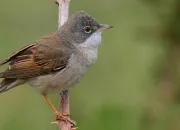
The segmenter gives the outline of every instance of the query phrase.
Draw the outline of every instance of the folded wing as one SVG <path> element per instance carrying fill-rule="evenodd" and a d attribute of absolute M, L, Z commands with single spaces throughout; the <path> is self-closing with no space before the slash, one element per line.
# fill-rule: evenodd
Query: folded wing
<path fill-rule="evenodd" d="M 67 44 L 61 42 L 61 41 L 58 36 L 58 33 L 52 33 L 45 36 L 40 40 L 24 48 L 17 52 L 7 59 L 2 62 L 0 62 L 0 66 L 8 62 L 10 62 L 9 64 L 9 68 L 5 71 L 1 73 L 0 72 L 0 77 L 3 78 L 7 78 L 26 79 L 49 74 L 54 73 L 63 69 L 67 66 L 69 58 L 70 58 L 72 51 Z"/>

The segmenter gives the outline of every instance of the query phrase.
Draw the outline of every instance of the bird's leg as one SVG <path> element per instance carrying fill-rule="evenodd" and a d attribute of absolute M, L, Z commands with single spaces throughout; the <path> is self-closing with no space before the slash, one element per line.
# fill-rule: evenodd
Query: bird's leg
<path fill-rule="evenodd" d="M 54 106 L 51 102 L 47 95 L 45 94 L 43 94 L 43 95 L 47 102 L 50 106 L 52 109 L 54 113 L 58 113 L 58 112 Z"/>
<path fill-rule="evenodd" d="M 69 122 L 72 126 L 73 128 L 76 124 L 76 122 L 72 120 L 68 119 L 68 118 L 70 115 L 66 113 L 62 113 L 57 111 L 53 104 L 52 104 L 50 100 L 46 94 L 43 94 L 43 95 L 47 102 L 49 104 L 56 116 L 56 120 L 53 122 L 52 123 L 60 124 L 59 123 L 60 121 Z"/>

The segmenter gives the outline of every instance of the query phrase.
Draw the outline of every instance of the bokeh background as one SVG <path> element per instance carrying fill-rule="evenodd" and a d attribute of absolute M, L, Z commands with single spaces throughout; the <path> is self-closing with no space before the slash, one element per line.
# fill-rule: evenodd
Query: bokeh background
<path fill-rule="evenodd" d="M 96 18 L 102 23 L 113 24 L 114 28 L 103 33 L 103 43 L 99 49 L 99 59 L 97 63 L 92 66 L 82 81 L 75 87 L 70 90 L 71 102 L 71 112 L 72 118 L 78 122 L 78 130 L 180 130 L 180 124 L 180 57 L 180 0 L 71 0 L 70 14 L 79 10 L 84 10 Z M 42 36 L 46 34 L 57 30 L 57 21 L 58 10 L 57 6 L 48 0 L 0 0 L 0 59 L 2 60 L 18 49 L 37 40 Z M 27 85 L 23 85 L 0 95 L 0 130 L 58 130 L 57 126 L 49 123 L 54 120 L 54 115 L 44 98 Z M 51 94 L 50 97 L 57 108 L 59 107 L 58 98 L 59 94 Z M 2 72 L 6 66 L 2 66 L 0 69 Z"/>

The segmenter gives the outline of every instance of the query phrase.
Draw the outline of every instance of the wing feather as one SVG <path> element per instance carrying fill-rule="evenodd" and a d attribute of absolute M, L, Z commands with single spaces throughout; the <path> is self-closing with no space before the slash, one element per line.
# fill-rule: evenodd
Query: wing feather
<path fill-rule="evenodd" d="M 31 45 L 26 46 L 13 54 L 9 57 L 3 61 L 0 62 L 0 66 L 1 66 L 9 62 L 20 53 L 29 48 L 35 45 L 35 43 L 33 44 L 29 44 Z"/>
<path fill-rule="evenodd" d="M 2 65 L 8 62 L 10 62 L 9 67 L 5 72 L 1 73 L 0 77 L 3 78 L 11 78 L 26 79 L 49 74 L 59 71 L 65 68 L 71 55 L 72 51 L 69 46 L 68 46 L 60 41 L 57 33 L 53 33 L 44 37 L 40 40 L 37 42 L 22 49 L 14 54 L 4 61 L 0 63 L 0 65 Z"/>

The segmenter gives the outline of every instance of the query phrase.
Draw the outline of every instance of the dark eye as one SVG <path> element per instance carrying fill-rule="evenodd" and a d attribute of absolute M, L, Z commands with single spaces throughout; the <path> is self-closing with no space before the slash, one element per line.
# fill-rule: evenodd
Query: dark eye
<path fill-rule="evenodd" d="M 87 33 L 91 33 L 91 29 L 90 26 L 85 26 L 84 28 L 84 32 Z"/>

